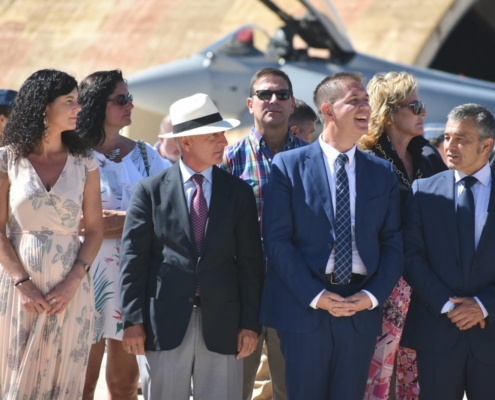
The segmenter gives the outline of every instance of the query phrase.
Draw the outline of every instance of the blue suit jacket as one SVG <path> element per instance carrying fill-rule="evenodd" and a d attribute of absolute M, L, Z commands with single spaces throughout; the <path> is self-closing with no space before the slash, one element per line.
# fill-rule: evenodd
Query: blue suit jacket
<path fill-rule="evenodd" d="M 318 141 L 309 146 L 279 154 L 274 158 L 270 177 L 265 194 L 263 209 L 263 234 L 265 250 L 268 256 L 268 269 L 263 292 L 260 323 L 277 329 L 295 332 L 306 332 L 316 329 L 329 314 L 323 310 L 316 310 L 310 307 L 312 300 L 324 289 L 333 290 L 326 280 L 325 268 L 334 244 L 335 230 L 334 214 L 322 149 Z M 401 275 L 403 267 L 403 248 L 400 222 L 399 197 L 397 179 L 390 163 L 357 150 L 355 158 L 356 166 L 356 217 L 355 238 L 359 253 L 367 269 L 367 277 L 360 282 L 358 290 L 365 289 L 372 293 L 382 305 Z M 381 333 L 381 307 L 370 311 L 365 310 L 352 317 L 355 326 L 361 333 L 377 336 Z"/>
<path fill-rule="evenodd" d="M 495 363 L 495 328 L 494 323 L 495 303 L 495 178 L 492 168 L 492 184 L 487 219 L 477 249 L 471 270 L 463 271 L 460 265 L 454 194 L 455 184 L 454 171 L 446 171 L 429 178 L 415 181 L 412 191 L 407 201 L 404 218 L 405 264 L 404 278 L 412 286 L 413 292 L 402 340 L 403 345 L 419 350 L 439 352 L 445 351 L 453 347 L 459 335 L 460 331 L 441 311 L 449 297 L 477 296 L 486 308 L 489 314 L 487 326 L 483 330 L 478 325 L 468 330 L 474 354 L 480 360 L 489 363 Z"/>

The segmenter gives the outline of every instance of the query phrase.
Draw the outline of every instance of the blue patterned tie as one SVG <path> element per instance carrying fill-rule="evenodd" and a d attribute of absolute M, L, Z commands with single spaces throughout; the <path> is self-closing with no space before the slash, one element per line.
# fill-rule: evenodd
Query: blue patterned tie
<path fill-rule="evenodd" d="M 475 206 L 474 197 L 471 188 L 478 180 L 472 176 L 467 176 L 462 179 L 464 182 L 464 189 L 458 199 L 456 215 L 457 219 L 457 226 L 459 242 L 459 248 L 461 260 L 461 267 L 467 274 L 471 269 L 475 254 Z"/>
<path fill-rule="evenodd" d="M 349 158 L 344 154 L 340 154 L 336 160 L 336 215 L 335 222 L 336 226 L 334 280 L 341 284 L 347 284 L 351 278 L 352 272 L 352 236 L 351 227 L 350 206 L 349 185 L 347 173 L 345 169 L 345 165 Z"/>

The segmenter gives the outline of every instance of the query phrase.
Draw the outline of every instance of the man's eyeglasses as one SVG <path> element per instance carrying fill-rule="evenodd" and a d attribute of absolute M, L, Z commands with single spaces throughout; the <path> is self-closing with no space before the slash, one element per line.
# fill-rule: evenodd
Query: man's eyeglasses
<path fill-rule="evenodd" d="M 121 106 L 123 106 L 127 105 L 128 102 L 133 102 L 133 95 L 131 94 L 126 95 L 122 94 L 120 94 L 118 95 L 112 99 L 107 99 L 107 102 L 113 102 Z"/>
<path fill-rule="evenodd" d="M 411 107 L 414 114 L 417 115 L 421 114 L 422 112 L 426 111 L 426 107 L 425 104 L 420 101 L 414 101 L 414 102 L 407 105 L 402 105 L 398 107 L 400 108 L 407 107 Z"/>
<path fill-rule="evenodd" d="M 291 95 L 289 90 L 287 89 L 282 89 L 280 90 L 257 90 L 256 89 L 255 94 L 260 100 L 265 101 L 270 101 L 273 95 L 274 94 L 275 94 L 278 100 L 282 100 L 284 101 L 290 99 Z"/>

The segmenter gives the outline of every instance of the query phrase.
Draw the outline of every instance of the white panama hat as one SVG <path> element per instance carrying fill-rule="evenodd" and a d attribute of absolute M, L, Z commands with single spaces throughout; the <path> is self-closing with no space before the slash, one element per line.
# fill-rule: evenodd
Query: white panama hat
<path fill-rule="evenodd" d="M 171 138 L 198 135 L 221 132 L 235 128 L 240 124 L 240 121 L 233 119 L 223 119 L 215 105 L 208 95 L 200 93 L 184 98 L 177 101 L 170 106 L 170 117 L 173 128 L 173 132 L 157 135 L 162 138 Z"/>

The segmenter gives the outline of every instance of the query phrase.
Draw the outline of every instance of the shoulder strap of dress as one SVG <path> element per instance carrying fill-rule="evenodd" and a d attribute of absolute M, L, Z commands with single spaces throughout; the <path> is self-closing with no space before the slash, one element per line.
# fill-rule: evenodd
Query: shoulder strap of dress
<path fill-rule="evenodd" d="M 145 168 L 147 175 L 148 177 L 149 175 L 150 167 L 149 163 L 148 156 L 145 143 L 141 140 L 137 140 L 137 144 L 141 152 L 141 153 L 145 167 Z"/>

